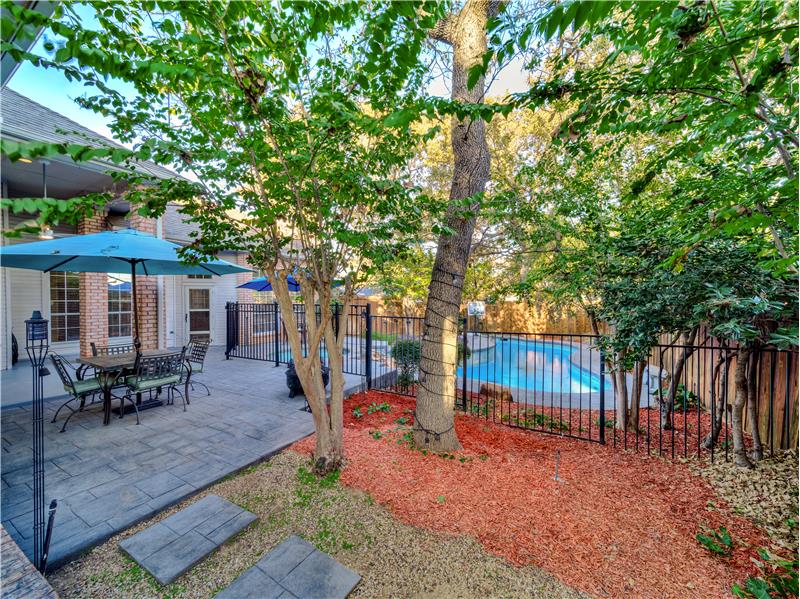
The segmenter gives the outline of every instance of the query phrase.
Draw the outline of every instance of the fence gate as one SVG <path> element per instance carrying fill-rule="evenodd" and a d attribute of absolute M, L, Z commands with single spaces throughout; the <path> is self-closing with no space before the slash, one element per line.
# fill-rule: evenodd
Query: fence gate
<path fill-rule="evenodd" d="M 229 302 L 226 306 L 226 340 L 225 353 L 226 359 L 241 358 L 272 362 L 275 366 L 286 365 L 291 359 L 291 351 L 286 326 L 277 303 L 251 303 Z M 341 313 L 342 305 L 332 305 L 332 315 L 334 330 L 337 334 L 341 326 L 347 326 L 343 356 L 343 371 L 347 374 L 367 377 L 369 383 L 368 331 L 370 319 L 370 305 L 350 305 L 347 316 Z M 294 324 L 300 332 L 303 353 L 307 355 L 309 343 L 305 304 L 293 304 Z M 319 354 L 322 362 L 328 366 L 328 356 L 323 339 L 320 344 Z M 321 313 L 317 305 L 316 320 L 320 323 Z"/>

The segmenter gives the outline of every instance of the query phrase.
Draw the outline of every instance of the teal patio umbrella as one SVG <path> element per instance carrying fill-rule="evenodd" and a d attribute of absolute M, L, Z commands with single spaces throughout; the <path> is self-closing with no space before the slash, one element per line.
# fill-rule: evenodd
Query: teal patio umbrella
<path fill-rule="evenodd" d="M 139 347 L 139 324 L 136 291 L 136 275 L 178 275 L 197 274 L 218 276 L 251 271 L 247 268 L 218 259 L 192 264 L 181 262 L 178 253 L 181 246 L 132 229 L 125 229 L 0 247 L 0 266 L 44 271 L 74 272 L 131 273 L 134 323 L 134 344 Z"/>

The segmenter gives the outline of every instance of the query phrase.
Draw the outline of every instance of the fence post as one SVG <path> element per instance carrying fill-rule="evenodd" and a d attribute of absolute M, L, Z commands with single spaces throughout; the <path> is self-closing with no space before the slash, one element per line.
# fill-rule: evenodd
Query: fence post
<path fill-rule="evenodd" d="M 366 320 L 365 327 L 365 351 L 366 355 L 365 364 L 365 373 L 367 390 L 371 389 L 372 385 L 372 327 L 371 304 L 367 302 L 365 310 L 365 316 Z"/>
<path fill-rule="evenodd" d="M 334 318 L 333 322 L 334 336 L 338 339 L 339 332 L 340 326 L 340 306 L 337 302 L 333 306 L 333 314 Z"/>
<path fill-rule="evenodd" d="M 279 306 L 277 302 L 273 302 L 274 316 L 274 340 L 275 362 L 275 367 L 278 367 L 280 364 L 280 331 Z"/>
<path fill-rule="evenodd" d="M 465 413 L 467 409 L 467 379 L 466 375 L 467 371 L 467 358 L 468 324 L 468 316 L 463 319 L 462 346 L 462 408 Z"/>
<path fill-rule="evenodd" d="M 226 302 L 226 340 L 225 359 L 229 361 L 229 353 L 231 346 L 231 338 L 232 334 L 231 325 L 231 302 Z"/>
<path fill-rule="evenodd" d="M 785 376 L 786 380 L 785 389 L 785 401 L 782 426 L 783 432 L 781 442 L 781 449 L 788 449 L 790 441 L 791 405 L 790 401 L 792 374 L 792 359 L 793 355 L 791 351 L 787 351 L 786 354 Z"/>
<path fill-rule="evenodd" d="M 600 357 L 600 363 L 599 370 L 600 378 L 599 407 L 600 411 L 599 416 L 599 436 L 601 444 L 605 444 L 605 383 L 605 356 L 602 347 L 599 349 Z"/>

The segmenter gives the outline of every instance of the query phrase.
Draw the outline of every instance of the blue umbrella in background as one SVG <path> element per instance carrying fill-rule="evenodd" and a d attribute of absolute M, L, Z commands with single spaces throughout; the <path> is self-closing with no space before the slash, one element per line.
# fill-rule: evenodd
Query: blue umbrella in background
<path fill-rule="evenodd" d="M 110 292 L 112 290 L 120 292 L 129 292 L 132 290 L 132 286 L 131 281 L 118 280 L 118 281 L 108 283 L 108 288 Z"/>
<path fill-rule="evenodd" d="M 272 291 L 273 289 L 268 277 L 259 277 L 238 286 L 237 288 L 248 289 L 261 292 Z M 298 292 L 301 290 L 300 285 L 290 274 L 287 278 L 288 287 L 290 292 Z"/>
<path fill-rule="evenodd" d="M 6 246 L 0 248 L 0 266 L 52 272 L 85 272 L 130 273 L 135 334 L 134 343 L 139 348 L 139 325 L 136 286 L 136 276 L 203 274 L 219 276 L 252 270 L 220 259 L 203 261 L 197 264 L 186 264 L 178 257 L 181 246 L 132 229 L 126 229 Z"/>
<path fill-rule="evenodd" d="M 259 277 L 238 286 L 238 288 L 264 292 L 273 290 L 273 289 L 268 277 Z M 301 288 L 300 285 L 292 275 L 287 276 L 288 291 L 293 292 L 300 292 Z M 332 287 L 337 287 L 342 285 L 344 281 L 338 280 L 333 283 Z"/>

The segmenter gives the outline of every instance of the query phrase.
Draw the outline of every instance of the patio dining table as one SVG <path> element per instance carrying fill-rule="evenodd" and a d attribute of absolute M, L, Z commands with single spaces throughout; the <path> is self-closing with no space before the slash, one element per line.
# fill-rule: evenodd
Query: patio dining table
<path fill-rule="evenodd" d="M 104 412 L 103 425 L 110 424 L 112 389 L 115 383 L 126 370 L 132 370 L 136 362 L 136 352 L 82 357 L 77 360 L 78 364 L 95 369 L 103 394 L 103 406 Z M 159 350 L 145 350 L 140 353 L 144 356 L 149 357 L 171 354 L 176 350 L 157 349 Z M 159 400 L 154 400 L 147 407 L 154 407 L 163 403 Z M 137 403 L 141 399 L 137 396 Z M 125 409 L 121 405 L 120 410 Z"/>

